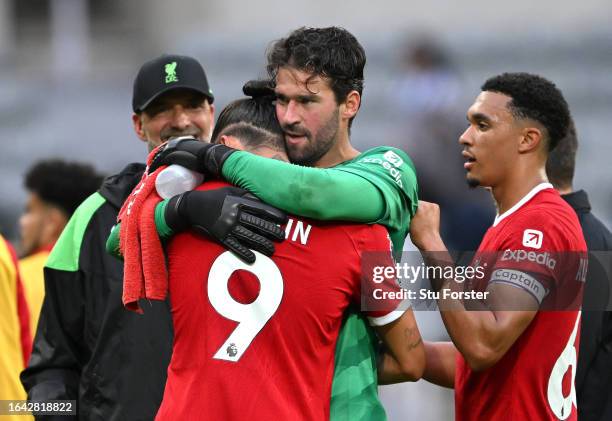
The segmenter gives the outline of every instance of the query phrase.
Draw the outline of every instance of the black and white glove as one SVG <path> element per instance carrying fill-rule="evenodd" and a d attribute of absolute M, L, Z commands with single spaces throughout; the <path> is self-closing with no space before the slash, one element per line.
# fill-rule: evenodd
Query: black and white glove
<path fill-rule="evenodd" d="M 188 228 L 206 236 L 219 243 L 232 252 L 245 262 L 252 264 L 255 260 L 255 254 L 250 249 L 256 250 L 270 257 L 274 252 L 273 240 L 279 242 L 285 240 L 284 231 L 277 225 L 287 223 L 287 216 L 281 211 L 262 202 L 245 190 L 235 187 L 226 187 L 217 190 L 195 191 L 189 191 L 171 198 L 165 210 L 165 219 L 168 226 L 176 232 Z"/>

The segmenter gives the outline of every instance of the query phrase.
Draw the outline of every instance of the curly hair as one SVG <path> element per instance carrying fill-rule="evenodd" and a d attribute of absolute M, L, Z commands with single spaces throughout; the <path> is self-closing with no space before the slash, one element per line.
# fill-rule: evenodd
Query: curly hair
<path fill-rule="evenodd" d="M 76 209 L 88 196 L 97 191 L 103 180 L 103 175 L 97 173 L 91 165 L 74 162 L 69 162 L 59 159 L 51 159 L 37 162 L 28 171 L 25 176 L 24 185 L 28 191 L 36 194 L 44 201 L 63 210 L 70 217 Z"/>
<path fill-rule="evenodd" d="M 501 93 L 512 98 L 507 106 L 515 118 L 520 119 L 528 118 L 537 121 L 545 127 L 548 133 L 548 152 L 552 151 L 560 141 L 566 136 L 570 123 L 570 114 L 568 105 L 561 92 L 554 83 L 540 76 L 527 73 L 504 73 L 489 79 L 482 85 L 481 90 Z"/>
<path fill-rule="evenodd" d="M 364 81 L 364 69 L 366 62 L 366 57 L 364 49 L 354 36 L 345 29 L 337 27 L 315 28 L 303 27 L 293 31 L 288 37 L 275 41 L 267 51 L 267 70 L 270 77 L 274 79 L 280 67 L 288 66 L 311 73 L 313 77 L 320 76 L 329 79 L 337 103 L 343 102 L 351 91 L 356 91 L 362 96 Z"/>

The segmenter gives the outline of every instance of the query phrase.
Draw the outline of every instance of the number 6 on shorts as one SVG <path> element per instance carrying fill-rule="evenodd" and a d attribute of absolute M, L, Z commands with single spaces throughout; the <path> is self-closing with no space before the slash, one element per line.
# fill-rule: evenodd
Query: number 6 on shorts
<path fill-rule="evenodd" d="M 256 259 L 255 264 L 249 265 L 241 261 L 230 252 L 226 251 L 215 260 L 210 271 L 207 290 L 210 303 L 221 316 L 239 323 L 235 329 L 212 358 L 237 362 L 257 335 L 277 310 L 282 299 L 284 286 L 282 276 L 276 264 L 268 257 L 255 251 Z M 242 304 L 232 298 L 228 289 L 228 282 L 232 273 L 238 270 L 243 270 L 253 273 L 258 279 L 260 283 L 260 292 L 256 300 L 249 304 Z"/>

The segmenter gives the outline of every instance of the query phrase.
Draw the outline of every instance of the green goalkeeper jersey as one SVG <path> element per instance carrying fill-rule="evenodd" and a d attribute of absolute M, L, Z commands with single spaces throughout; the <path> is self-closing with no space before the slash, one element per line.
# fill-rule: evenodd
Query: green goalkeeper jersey
<path fill-rule="evenodd" d="M 410 159 L 403 151 L 388 147 L 378 147 L 369 150 L 350 160 L 328 169 L 308 168 L 260 157 L 244 152 L 238 152 L 231 155 L 223 166 L 223 174 L 227 181 L 250 191 L 265 202 L 293 214 L 323 220 L 345 220 L 368 223 L 377 223 L 387 227 L 394 249 L 394 254 L 399 261 L 411 218 L 415 214 L 418 204 L 418 189 L 415 169 Z M 386 415 L 378 396 L 377 370 L 376 359 L 377 337 L 358 309 L 351 309 L 346 316 L 336 344 L 335 370 L 332 388 L 330 421 L 385 420 Z"/>

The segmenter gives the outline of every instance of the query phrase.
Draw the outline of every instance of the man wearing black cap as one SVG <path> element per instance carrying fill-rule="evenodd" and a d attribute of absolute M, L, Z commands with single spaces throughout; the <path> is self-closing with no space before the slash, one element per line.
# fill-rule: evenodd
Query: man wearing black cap
<path fill-rule="evenodd" d="M 147 143 L 150 151 L 171 137 L 178 136 L 191 135 L 202 140 L 208 140 L 212 131 L 214 112 L 214 97 L 209 85 L 204 71 L 199 63 L 191 57 L 172 55 L 164 55 L 144 64 L 140 70 L 135 81 L 132 105 L 134 113 L 132 117 L 135 131 L 139 138 Z"/>
<path fill-rule="evenodd" d="M 122 292 L 123 264 L 105 253 L 105 241 L 116 220 L 121 205 L 140 179 L 145 167 L 142 163 L 129 165 L 120 173 L 105 180 L 101 189 L 83 202 L 73 215 L 50 255 L 45 267 L 45 296 L 31 359 L 21 378 L 30 400 L 45 401 L 60 399 L 76 400 L 79 418 L 90 420 L 153 420 L 162 397 L 172 344 L 172 324 L 167 302 L 144 303 L 144 316 L 125 311 L 121 303 Z M 168 54 L 146 63 L 140 69 L 134 83 L 133 120 L 136 133 L 151 149 L 172 136 L 191 135 L 207 142 L 212 128 L 214 114 L 213 97 L 201 65 L 193 58 Z"/>

